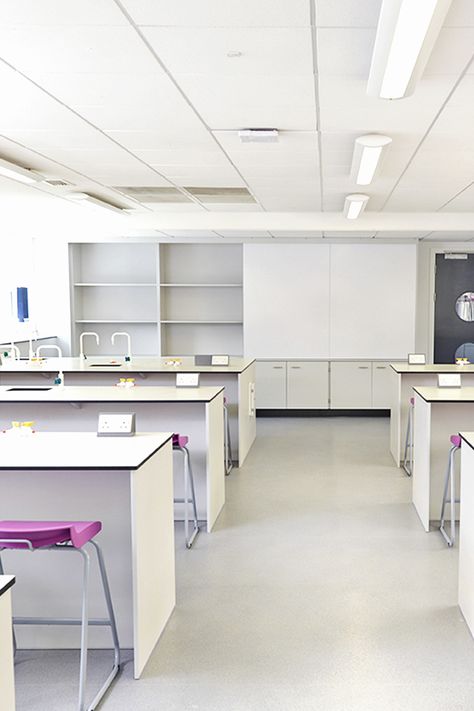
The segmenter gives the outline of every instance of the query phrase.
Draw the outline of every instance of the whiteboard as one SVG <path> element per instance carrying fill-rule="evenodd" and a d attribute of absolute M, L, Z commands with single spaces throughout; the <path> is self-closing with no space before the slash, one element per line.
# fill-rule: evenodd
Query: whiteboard
<path fill-rule="evenodd" d="M 244 244 L 244 352 L 247 357 L 266 358 L 329 358 L 329 278 L 330 246 L 317 244 L 302 245 L 280 244 Z"/>
<path fill-rule="evenodd" d="M 354 244 L 336 245 L 331 246 L 331 273 L 330 296 L 331 309 L 330 358 L 406 359 L 408 353 L 414 350 L 416 298 L 416 244 L 410 244 Z"/>

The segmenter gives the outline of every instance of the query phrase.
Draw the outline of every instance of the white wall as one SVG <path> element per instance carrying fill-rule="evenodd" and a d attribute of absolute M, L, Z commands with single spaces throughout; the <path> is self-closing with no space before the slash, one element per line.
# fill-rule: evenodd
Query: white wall
<path fill-rule="evenodd" d="M 356 244 L 304 245 L 246 244 L 244 248 L 244 350 L 246 355 L 261 358 L 370 358 L 390 359 L 403 358 L 414 348 L 416 299 L 416 244 Z"/>

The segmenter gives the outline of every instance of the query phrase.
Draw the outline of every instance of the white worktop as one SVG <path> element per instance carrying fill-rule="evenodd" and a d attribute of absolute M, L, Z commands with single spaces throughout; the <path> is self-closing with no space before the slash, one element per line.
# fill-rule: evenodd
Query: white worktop
<path fill-rule="evenodd" d="M 391 368 L 396 372 L 401 374 L 410 373 L 436 373 L 474 373 L 474 364 L 463 365 L 449 364 L 436 364 L 414 365 L 410 365 L 407 363 L 390 363 Z"/>
<path fill-rule="evenodd" d="M 98 437 L 96 433 L 86 432 L 38 432 L 25 436 L 8 432 L 0 434 L 0 470 L 63 469 L 85 469 L 136 470 L 157 451 L 172 438 L 172 433 L 142 433 L 127 437 Z"/>
<path fill-rule="evenodd" d="M 115 402 L 119 403 L 146 402 L 170 402 L 174 403 L 183 402 L 210 402 L 223 391 L 223 387 L 180 388 L 164 386 L 153 386 L 125 388 L 114 386 L 53 386 L 46 386 L 5 386 L 0 388 L 0 402 Z"/>
<path fill-rule="evenodd" d="M 11 575 L 0 575 L 0 596 L 2 595 L 14 585 L 15 581 L 15 576 Z"/>
<path fill-rule="evenodd" d="M 445 402 L 454 403 L 460 402 L 461 403 L 474 403 L 474 387 L 455 387 L 451 388 L 425 387 L 414 387 L 413 390 L 417 393 L 427 402 L 441 403 Z"/>
<path fill-rule="evenodd" d="M 0 367 L 0 372 L 56 372 L 61 370 L 65 373 L 72 372 L 117 372 L 118 378 L 127 373 L 148 372 L 200 372 L 223 373 L 240 373 L 247 369 L 255 360 L 236 357 L 230 357 L 230 366 L 204 366 L 194 365 L 194 357 L 164 357 L 142 356 L 132 357 L 131 362 L 125 362 L 123 356 L 90 356 L 83 360 L 77 357 L 47 357 L 34 361 L 22 360 L 17 361 L 6 359 Z M 180 359 L 180 366 L 164 365 L 167 361 Z"/>
<path fill-rule="evenodd" d="M 463 441 L 473 449 L 474 449 L 474 432 L 464 432 L 464 431 L 459 433 Z"/>

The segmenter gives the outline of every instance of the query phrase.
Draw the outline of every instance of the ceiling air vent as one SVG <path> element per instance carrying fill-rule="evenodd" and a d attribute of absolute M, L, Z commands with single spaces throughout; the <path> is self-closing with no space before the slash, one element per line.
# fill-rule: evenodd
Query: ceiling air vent
<path fill-rule="evenodd" d="M 247 203 L 255 203 L 255 200 L 249 191 L 245 188 L 196 187 L 185 187 L 184 189 L 204 204 L 227 203 L 236 203 L 240 204 Z"/>
<path fill-rule="evenodd" d="M 62 179 L 48 179 L 42 182 L 53 187 L 69 187 L 73 186 L 73 184 L 69 182 Z"/>
<path fill-rule="evenodd" d="M 190 199 L 183 193 L 176 188 L 156 187 L 114 186 L 114 189 L 142 203 L 177 203 L 190 202 Z"/>

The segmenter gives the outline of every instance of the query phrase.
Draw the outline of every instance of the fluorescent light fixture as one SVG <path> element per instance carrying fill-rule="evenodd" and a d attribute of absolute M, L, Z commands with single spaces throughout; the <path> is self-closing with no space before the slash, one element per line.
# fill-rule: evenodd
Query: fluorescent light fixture
<path fill-rule="evenodd" d="M 369 199 L 369 196 L 364 194 L 351 194 L 346 196 L 344 206 L 344 216 L 348 219 L 357 219 L 361 215 L 364 210 Z"/>
<path fill-rule="evenodd" d="M 95 197 L 86 193 L 78 192 L 76 193 L 68 193 L 67 198 L 73 201 L 94 209 L 96 208 L 105 209 L 116 213 L 127 214 L 125 209 L 101 199 Z"/>
<path fill-rule="evenodd" d="M 351 174 L 358 185 L 367 185 L 371 183 L 378 167 L 383 151 L 392 141 L 390 137 L 382 135 L 372 134 L 367 134 L 356 139 L 354 149 Z"/>
<path fill-rule="evenodd" d="M 383 0 L 378 26 L 367 88 L 368 95 L 388 99 L 400 99 L 413 93 L 416 83 L 424 70 L 451 4 L 452 0 Z"/>
<path fill-rule="evenodd" d="M 44 177 L 33 171 L 19 166 L 4 159 L 0 159 L 0 175 L 26 184 L 30 184 L 44 180 Z"/>
<path fill-rule="evenodd" d="M 242 143 L 253 142 L 272 143 L 278 141 L 278 129 L 244 129 L 237 132 Z"/>

